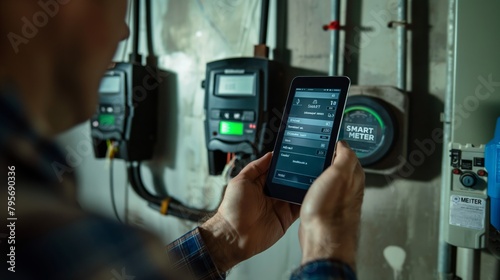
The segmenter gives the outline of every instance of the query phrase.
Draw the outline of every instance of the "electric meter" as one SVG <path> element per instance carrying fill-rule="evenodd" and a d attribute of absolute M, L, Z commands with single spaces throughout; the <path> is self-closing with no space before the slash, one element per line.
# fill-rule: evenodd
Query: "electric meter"
<path fill-rule="evenodd" d="M 363 166 L 369 166 L 379 161 L 387 155 L 391 148 L 395 139 L 395 122 L 387 105 L 381 100 L 376 98 L 364 96 L 351 96 L 347 101 L 340 138 L 348 142 L 351 147 L 355 152 Z"/>
<path fill-rule="evenodd" d="M 231 58 L 211 62 L 207 64 L 206 77 L 204 84 L 205 92 L 205 110 L 206 114 L 205 127 L 206 142 L 208 151 L 209 171 L 211 175 L 216 175 L 221 173 L 226 163 L 226 153 L 232 153 L 259 156 L 273 148 L 278 127 L 270 127 L 271 117 L 284 106 L 286 95 L 283 85 L 283 70 L 281 65 L 276 62 L 262 58 L 247 57 L 249 58 Z M 277 122 L 279 124 L 280 113 Z"/>

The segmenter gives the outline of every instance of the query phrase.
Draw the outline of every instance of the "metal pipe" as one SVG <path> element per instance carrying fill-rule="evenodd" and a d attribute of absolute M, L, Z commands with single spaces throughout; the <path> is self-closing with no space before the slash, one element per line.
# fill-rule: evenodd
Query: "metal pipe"
<path fill-rule="evenodd" d="M 338 67 L 339 45 L 339 28 L 331 30 L 330 37 L 330 59 L 329 76 L 338 76 Z M 339 22 L 340 20 L 340 0 L 331 0 L 331 20 Z"/>
<path fill-rule="evenodd" d="M 446 160 L 449 156 L 448 151 L 448 145 L 451 139 L 452 109 L 453 103 L 454 81 L 454 73 L 455 63 L 454 59 L 455 33 L 455 10 L 456 0 L 449 0 L 448 3 L 447 44 L 447 79 L 444 104 L 443 137 L 442 174 L 448 174 L 449 165 Z M 450 185 L 449 176 L 443 175 L 441 181 L 440 207 L 439 224 L 438 249 L 437 279 L 444 280 L 452 280 L 455 272 L 451 270 L 454 266 L 452 262 L 452 246 L 445 241 L 444 225 L 448 222 L 448 218 L 445 214 L 446 204 L 446 198 L 449 194 Z"/>
<path fill-rule="evenodd" d="M 397 85 L 400 90 L 406 91 L 407 73 L 407 0 L 399 0 L 398 9 L 398 20 L 400 24 L 397 25 L 397 30 L 398 38 L 397 42 L 398 46 L 397 61 Z"/>
<path fill-rule="evenodd" d="M 480 280 L 480 268 L 479 263 L 480 265 L 481 250 L 472 249 L 466 248 L 458 248 L 457 253 L 457 276 L 464 280 Z"/>

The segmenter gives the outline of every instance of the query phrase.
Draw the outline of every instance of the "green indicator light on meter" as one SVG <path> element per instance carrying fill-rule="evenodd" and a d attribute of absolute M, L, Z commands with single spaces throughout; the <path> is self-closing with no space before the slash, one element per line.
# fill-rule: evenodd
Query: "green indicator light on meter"
<path fill-rule="evenodd" d="M 115 123 L 115 117 L 114 115 L 106 114 L 100 114 L 98 120 L 101 125 L 114 125 Z"/>
<path fill-rule="evenodd" d="M 221 121 L 220 124 L 219 129 L 219 133 L 222 135 L 231 135 L 242 136 L 243 134 L 244 127 L 243 123 L 239 122 L 235 122 Z"/>
<path fill-rule="evenodd" d="M 385 127 L 385 125 L 382 119 L 378 113 L 372 109 L 368 107 L 364 106 L 354 106 L 346 108 L 344 114 L 346 114 L 352 111 L 358 110 L 365 111 L 373 115 L 383 130 Z"/>

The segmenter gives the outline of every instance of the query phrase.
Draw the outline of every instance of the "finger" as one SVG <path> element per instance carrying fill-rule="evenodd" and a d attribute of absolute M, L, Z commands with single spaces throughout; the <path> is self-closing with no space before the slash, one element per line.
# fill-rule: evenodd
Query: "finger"
<path fill-rule="evenodd" d="M 346 169 L 351 171 L 355 169 L 359 162 L 357 157 L 354 152 L 345 141 L 339 141 L 337 144 L 336 151 L 336 155 L 333 161 L 332 165 L 333 165 L 338 168 Z"/>
<path fill-rule="evenodd" d="M 358 160 L 355 154 L 350 148 L 348 144 L 343 141 L 338 141 L 336 149 L 336 155 L 331 166 L 324 171 L 315 181 L 316 184 L 312 184 L 311 188 L 319 188 L 316 186 L 321 186 L 320 190 L 328 187 L 332 184 L 328 182 L 341 182 L 344 184 L 348 184 L 349 182 L 356 173 L 356 169 L 357 167 L 361 168 Z"/>
<path fill-rule="evenodd" d="M 272 153 L 268 152 L 262 157 L 261 158 L 251 162 L 243 169 L 237 177 L 243 177 L 250 180 L 255 180 L 266 173 L 268 171 L 271 158 L 272 158 Z"/>

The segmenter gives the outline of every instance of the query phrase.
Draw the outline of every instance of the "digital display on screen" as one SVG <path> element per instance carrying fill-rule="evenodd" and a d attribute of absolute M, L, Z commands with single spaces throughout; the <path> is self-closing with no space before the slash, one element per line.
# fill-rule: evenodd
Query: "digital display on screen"
<path fill-rule="evenodd" d="M 103 94 L 110 94 L 119 93 L 120 91 L 120 77 L 112 76 L 105 76 L 101 81 L 100 87 L 99 88 L 99 92 Z"/>
<path fill-rule="evenodd" d="M 335 116 L 338 109 L 338 105 L 340 89 L 324 89 L 320 88 L 302 89 L 296 90 L 285 127 L 283 140 L 281 146 L 276 147 L 275 152 L 278 156 L 275 173 L 272 182 L 284 185 L 303 189 L 307 189 L 323 170 L 325 163 L 327 152 L 332 142 L 331 137 L 336 138 L 334 125 L 335 121 Z"/>
<path fill-rule="evenodd" d="M 241 122 L 234 122 L 222 121 L 220 122 L 219 133 L 222 135 L 231 135 L 242 136 L 244 132 L 244 124 Z"/>
<path fill-rule="evenodd" d="M 100 125 L 109 126 L 115 125 L 115 116 L 110 114 L 100 114 L 98 120 Z"/>
<path fill-rule="evenodd" d="M 234 95 L 255 95 L 255 75 L 218 75 L 218 80 L 216 94 L 219 95 L 225 95 L 229 96 Z"/>

